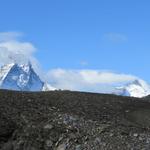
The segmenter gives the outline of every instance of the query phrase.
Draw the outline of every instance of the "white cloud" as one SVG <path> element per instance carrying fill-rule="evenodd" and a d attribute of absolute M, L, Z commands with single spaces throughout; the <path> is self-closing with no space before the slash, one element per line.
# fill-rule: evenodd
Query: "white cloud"
<path fill-rule="evenodd" d="M 111 41 L 115 43 L 122 42 L 126 42 L 127 41 L 127 37 L 125 35 L 118 33 L 108 33 L 104 35 L 104 38 L 109 39 L 107 40 Z"/>
<path fill-rule="evenodd" d="M 6 42 L 0 42 L 0 61 L 4 62 L 5 63 L 13 61 L 19 62 L 17 63 L 24 61 L 22 62 L 26 61 L 25 62 L 31 59 L 30 56 L 31 58 L 34 51 L 35 51 L 35 47 L 30 43 L 25 42 L 13 41 L 10 41 Z"/>
<path fill-rule="evenodd" d="M 0 32 L 0 42 L 4 41 L 2 42 L 6 41 L 17 40 L 24 35 L 22 34 L 24 33 L 18 32 Z"/>
<path fill-rule="evenodd" d="M 89 63 L 86 61 L 81 61 L 80 64 L 82 66 L 87 66 Z"/>
<path fill-rule="evenodd" d="M 26 42 L 20 41 L 20 39 L 23 34 L 19 32 L 3 32 L 1 33 L 0 34 L 0 64 L 10 63 L 16 61 L 14 62 L 20 63 L 24 62 L 25 63 L 29 61 L 34 62 L 32 63 L 37 63 L 37 61 L 35 57 L 33 55 L 36 50 L 36 49 L 32 43 L 28 42 Z"/>
<path fill-rule="evenodd" d="M 100 92 L 107 92 L 108 94 L 109 90 L 111 93 L 114 86 L 114 85 L 125 82 L 133 81 L 134 80 L 138 78 L 136 77 L 131 75 L 112 73 L 114 72 L 106 72 L 95 70 L 71 70 L 57 69 L 53 69 L 55 70 L 50 70 L 47 75 L 47 81 L 48 81 L 55 87 L 61 89 L 67 89 L 81 91 Z"/>
<path fill-rule="evenodd" d="M 110 84 L 118 82 L 125 82 L 127 81 L 132 80 L 136 77 L 134 77 L 130 75 L 120 74 L 109 72 L 104 72 L 93 70 L 81 70 L 80 73 L 86 82 L 91 83 L 89 84 L 103 83 Z"/>

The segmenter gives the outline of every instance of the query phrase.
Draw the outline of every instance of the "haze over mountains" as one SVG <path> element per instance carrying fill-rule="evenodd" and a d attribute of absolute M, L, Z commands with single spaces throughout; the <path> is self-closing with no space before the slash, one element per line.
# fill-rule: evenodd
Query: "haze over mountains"
<path fill-rule="evenodd" d="M 0 87 L 1 89 L 5 89 L 21 91 L 44 91 L 55 90 L 56 88 L 51 85 L 47 83 L 42 81 L 38 75 L 34 70 L 31 63 L 24 64 L 10 63 L 12 64 L 7 64 L 1 67 L 0 72 Z M 139 97 L 139 98 L 144 97 L 150 94 L 150 86 L 144 81 L 140 79 L 137 79 L 133 81 L 122 85 L 118 87 L 115 87 L 115 89 L 109 92 L 110 93 L 118 95 L 126 96 Z M 108 93 L 106 90 L 106 92 L 103 93 Z M 71 89 L 67 89 L 65 90 L 69 90 Z"/>

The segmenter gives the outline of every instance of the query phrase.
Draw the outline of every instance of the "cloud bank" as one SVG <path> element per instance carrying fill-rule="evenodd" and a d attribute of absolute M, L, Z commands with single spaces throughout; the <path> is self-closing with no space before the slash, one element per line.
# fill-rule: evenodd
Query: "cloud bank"
<path fill-rule="evenodd" d="M 4 33 L 0 33 L 0 63 L 2 64 L 14 62 L 19 63 L 24 63 L 30 61 L 35 61 L 35 57 L 34 59 L 33 54 L 36 50 L 36 49 L 32 43 L 28 42 L 23 42 L 18 39 L 23 35 L 21 33 L 13 32 L 2 32 Z"/>
<path fill-rule="evenodd" d="M 54 70 L 50 70 L 47 75 L 47 81 L 48 81 L 55 87 L 59 89 L 65 89 L 79 91 L 99 92 L 105 93 L 109 93 L 113 91 L 115 86 L 123 83 L 130 82 L 138 78 L 136 77 L 131 75 L 121 74 L 110 72 L 101 71 L 95 70 L 72 70 L 56 69 L 52 69 Z"/>
<path fill-rule="evenodd" d="M 12 62 L 14 61 L 18 63 L 27 62 L 28 60 L 32 60 L 32 55 L 35 50 L 34 46 L 30 43 L 25 42 L 13 41 L 8 41 L 6 42 L 0 42 L 0 58 L 1 62 L 6 63 Z"/>
<path fill-rule="evenodd" d="M 30 61 L 32 64 L 35 70 L 41 75 L 41 72 L 39 68 L 40 65 L 38 61 L 34 56 L 34 54 L 36 51 L 37 50 L 33 44 L 29 42 L 23 41 L 20 39 L 23 37 L 23 33 L 19 32 L 1 32 L 0 35 L 0 65 L 6 64 L 9 63 L 19 63 L 17 64 L 24 63 L 28 63 Z"/>

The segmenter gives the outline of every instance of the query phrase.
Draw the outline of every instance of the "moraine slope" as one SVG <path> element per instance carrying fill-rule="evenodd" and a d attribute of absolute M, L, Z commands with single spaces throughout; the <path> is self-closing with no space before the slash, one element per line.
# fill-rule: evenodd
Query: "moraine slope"
<path fill-rule="evenodd" d="M 0 90 L 0 149 L 5 150 L 77 150 L 113 150 L 150 149 L 150 108 L 149 96 L 147 99 L 140 99 L 128 97 L 115 96 L 115 95 L 100 94 L 62 91 L 40 92 L 36 93 L 26 92 L 17 92 Z"/>

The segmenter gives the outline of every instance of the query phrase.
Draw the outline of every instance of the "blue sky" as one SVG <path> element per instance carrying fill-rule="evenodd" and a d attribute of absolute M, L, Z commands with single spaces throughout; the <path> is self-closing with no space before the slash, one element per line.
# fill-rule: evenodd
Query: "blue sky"
<path fill-rule="evenodd" d="M 0 9 L 0 32 L 19 32 L 25 35 L 19 40 L 31 42 L 37 49 L 34 55 L 41 65 L 44 70 L 55 69 L 53 68 L 74 69 L 79 69 L 108 70 L 121 73 L 135 75 L 149 82 L 150 82 L 150 73 L 149 68 L 150 61 L 149 57 L 150 53 L 150 37 L 149 39 L 150 31 L 150 8 L 149 10 L 150 2 L 149 0 L 140 1 L 142 0 L 12 0 L 1 0 Z"/>

